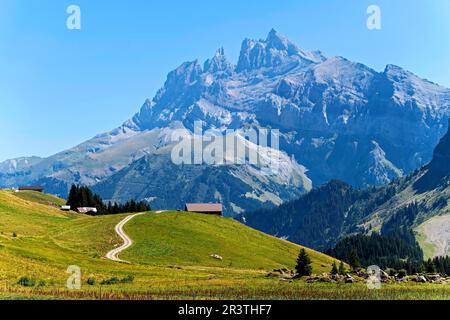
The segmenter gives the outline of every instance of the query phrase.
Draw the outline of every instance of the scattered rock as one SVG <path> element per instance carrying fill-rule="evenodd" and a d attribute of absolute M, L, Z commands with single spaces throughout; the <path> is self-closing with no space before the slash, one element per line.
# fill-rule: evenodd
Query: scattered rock
<path fill-rule="evenodd" d="M 381 281 L 382 280 L 387 280 L 392 278 L 390 277 L 389 274 L 382 270 L 380 270 Z"/>
<path fill-rule="evenodd" d="M 355 281 L 355 280 L 351 275 L 347 274 L 348 275 L 345 275 L 344 279 L 345 283 L 354 283 Z"/>
<path fill-rule="evenodd" d="M 283 275 L 277 272 L 272 271 L 270 272 L 265 276 L 268 277 L 280 277 Z"/>
<path fill-rule="evenodd" d="M 292 271 L 285 268 L 281 268 L 283 269 L 275 269 L 270 272 L 265 276 L 268 277 L 279 277 L 285 279 L 294 279 L 296 278 L 296 274 Z"/>
<path fill-rule="evenodd" d="M 326 273 L 322 274 L 319 278 L 319 281 L 322 282 L 329 283 L 333 282 L 333 279 L 331 274 Z"/>
<path fill-rule="evenodd" d="M 417 276 L 416 278 L 416 282 L 421 283 L 427 283 L 427 279 L 423 276 Z"/>
<path fill-rule="evenodd" d="M 333 275 L 329 273 L 324 273 L 320 275 L 313 275 L 309 277 L 306 278 L 306 282 L 311 283 L 319 282 L 326 283 L 353 283 L 358 281 L 355 278 L 348 274 L 344 276 L 345 275 Z"/>
<path fill-rule="evenodd" d="M 223 259 L 224 258 L 219 255 L 215 254 L 211 255 L 210 257 L 217 260 L 221 260 L 222 262 Z"/>
<path fill-rule="evenodd" d="M 318 282 L 320 279 L 320 277 L 316 276 L 311 276 L 307 278 L 306 281 L 307 283 L 311 283 Z"/>
<path fill-rule="evenodd" d="M 431 275 L 427 275 L 424 277 L 428 280 L 426 281 L 433 282 L 437 282 L 442 280 L 442 279 L 441 275 L 437 274 L 429 274 Z"/>
<path fill-rule="evenodd" d="M 289 274 L 293 272 L 285 268 L 281 268 L 283 269 L 278 269 L 279 272 L 283 274 Z"/>
<path fill-rule="evenodd" d="M 282 269 L 275 269 L 266 276 L 271 277 L 278 277 L 285 281 L 296 279 L 303 279 L 308 283 L 314 283 L 318 282 L 327 283 L 364 283 L 368 277 L 368 274 L 361 272 L 342 275 L 334 275 L 330 273 L 325 273 L 318 275 L 314 275 L 307 277 L 300 277 L 291 271 L 286 274 L 286 270 Z M 445 278 L 437 274 L 422 275 L 418 274 L 414 276 L 405 276 L 399 279 L 398 275 L 392 276 L 381 270 L 380 276 L 383 283 L 405 283 L 409 282 L 428 283 L 446 285 L 450 285 L 450 278 Z"/>
<path fill-rule="evenodd" d="M 365 272 L 361 271 L 358 271 L 357 274 L 357 276 L 363 278 L 363 279 L 367 279 L 369 276 L 369 274 Z"/>

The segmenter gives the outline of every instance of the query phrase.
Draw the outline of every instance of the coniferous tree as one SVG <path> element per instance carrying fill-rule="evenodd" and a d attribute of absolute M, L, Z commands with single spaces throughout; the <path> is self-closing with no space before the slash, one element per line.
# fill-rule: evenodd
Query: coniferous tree
<path fill-rule="evenodd" d="M 310 276 L 312 273 L 311 260 L 305 249 L 301 249 L 301 250 L 297 259 L 296 271 L 299 276 L 301 277 L 306 276 Z"/>
<path fill-rule="evenodd" d="M 349 259 L 349 263 L 352 271 L 358 271 L 361 267 L 360 261 L 356 250 L 357 249 L 353 249 L 350 254 Z"/>
<path fill-rule="evenodd" d="M 371 236 L 363 235 L 357 235 L 342 239 L 337 243 L 335 247 L 327 251 L 326 253 L 338 259 L 346 262 L 350 264 L 350 252 L 355 249 L 360 262 L 361 266 L 366 267 L 373 265 L 377 265 L 383 269 L 392 268 L 397 270 L 406 269 L 410 275 L 419 272 L 423 262 L 423 253 L 418 243 L 412 230 L 405 228 L 399 228 L 395 233 L 383 235 L 374 232 Z"/>
<path fill-rule="evenodd" d="M 436 267 L 432 260 L 430 259 L 428 259 L 425 263 L 425 272 L 428 273 L 436 273 Z"/>
<path fill-rule="evenodd" d="M 366 189 L 359 190 L 339 181 L 333 181 L 308 193 L 297 200 L 292 201 L 272 209 L 262 209 L 244 214 L 246 224 L 269 234 L 283 234 L 282 227 L 288 225 L 294 227 L 288 232 L 290 241 L 321 251 L 329 250 L 333 238 L 338 238 L 343 224 L 347 223 L 352 225 L 372 212 L 374 208 L 385 202 L 396 194 L 396 185 L 379 188 L 373 187 Z M 335 257 L 341 260 L 347 258 Z"/>
<path fill-rule="evenodd" d="M 74 183 L 71 187 L 68 198 L 67 203 L 68 206 L 74 207 L 77 205 L 78 201 L 77 196 L 78 198 L 78 188 Z"/>
<path fill-rule="evenodd" d="M 143 212 L 152 210 L 150 207 L 145 201 L 137 202 L 134 200 L 129 201 L 125 204 L 113 203 L 109 202 L 107 205 L 100 196 L 92 192 L 88 187 L 82 186 L 72 185 L 69 194 L 67 201 L 67 205 L 70 205 L 73 210 L 80 207 L 93 207 L 97 209 L 97 215 Z"/>
<path fill-rule="evenodd" d="M 333 261 L 331 273 L 333 275 L 337 275 L 339 272 L 336 262 L 337 261 Z"/>
<path fill-rule="evenodd" d="M 118 214 L 120 211 L 119 205 L 116 203 L 114 203 L 112 213 L 114 214 Z"/>
<path fill-rule="evenodd" d="M 107 208 L 107 212 L 111 214 L 113 214 L 113 206 L 111 202 L 108 202 Z"/>
<path fill-rule="evenodd" d="M 340 275 L 344 275 L 346 273 L 345 266 L 343 261 L 341 261 L 339 266 L 339 270 L 338 271 Z"/>

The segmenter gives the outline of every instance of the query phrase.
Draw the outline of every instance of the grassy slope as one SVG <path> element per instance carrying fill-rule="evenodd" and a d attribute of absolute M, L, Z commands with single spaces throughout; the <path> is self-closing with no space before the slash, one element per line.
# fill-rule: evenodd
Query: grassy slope
<path fill-rule="evenodd" d="M 450 221 L 450 215 L 446 215 L 434 217 L 426 221 L 417 227 L 415 229 L 417 239 L 422 248 L 424 252 L 424 256 L 426 259 L 449 254 L 448 247 L 448 240 L 450 233 L 449 229 Z"/>
<path fill-rule="evenodd" d="M 28 275 L 40 278 L 59 280 L 67 278 L 65 271 L 70 264 L 83 264 L 87 266 L 98 264 L 91 258 L 98 256 L 119 242 L 118 238 L 112 231 L 115 224 L 124 217 L 118 216 L 95 218 L 80 215 L 73 213 L 64 213 L 52 206 L 41 204 L 41 200 L 45 199 L 46 195 L 36 195 L 36 197 L 27 197 L 33 201 L 23 199 L 14 193 L 0 190 L 0 280 L 6 279 L 11 282 L 15 278 Z M 55 200 L 50 195 L 47 200 Z M 34 202 L 37 196 L 40 201 Z"/>
<path fill-rule="evenodd" d="M 424 194 L 420 200 L 424 201 L 428 206 L 430 208 L 427 213 L 432 218 L 425 218 L 423 223 L 416 227 L 415 230 L 417 235 L 417 239 L 423 250 L 425 258 L 431 258 L 435 256 L 448 254 L 448 252 L 442 244 L 447 243 L 448 233 L 448 223 L 446 223 L 450 218 L 450 201 L 448 200 L 448 205 L 437 210 L 433 210 L 433 203 L 438 198 L 443 198 L 450 199 L 450 186 L 444 189 L 434 190 Z M 426 228 L 432 224 L 434 224 L 434 228 Z M 439 233 L 440 237 L 436 237 Z M 441 228 L 438 228 L 440 224 Z"/>
<path fill-rule="evenodd" d="M 277 253 L 275 248 L 271 249 L 270 258 L 262 258 L 251 255 L 247 258 L 240 256 L 232 268 L 221 265 L 209 257 L 209 253 L 196 262 L 179 256 L 176 260 L 181 266 L 174 268 L 170 266 L 174 261 L 160 256 L 158 262 L 152 266 L 119 264 L 102 258 L 107 251 L 121 243 L 113 228 L 126 215 L 95 217 L 91 217 L 70 213 L 65 213 L 52 206 L 42 204 L 54 198 L 43 195 L 28 196 L 26 201 L 21 195 L 8 191 L 0 190 L 0 298 L 20 295 L 35 296 L 37 292 L 30 292 L 16 285 L 18 277 L 25 276 L 38 280 L 44 280 L 47 284 L 41 293 L 52 297 L 52 289 L 64 289 L 67 277 L 66 270 L 69 265 L 81 266 L 83 279 L 83 289 L 80 293 L 66 292 L 67 297 L 83 297 L 90 292 L 98 293 L 99 286 L 86 286 L 88 276 L 94 277 L 97 282 L 114 277 L 136 276 L 134 283 L 128 285 L 108 286 L 105 290 L 134 292 L 138 298 L 153 296 L 162 298 L 187 297 L 193 298 L 224 297 L 254 297 L 255 293 L 265 288 L 269 290 L 275 289 L 281 282 L 265 277 L 266 272 L 273 267 L 291 265 L 298 248 L 284 241 L 265 236 L 230 220 L 220 219 L 213 228 L 217 232 L 218 228 L 224 228 L 231 232 L 234 228 L 242 233 L 241 238 L 263 239 L 263 245 L 267 248 L 271 243 L 289 251 Z M 216 233 L 213 237 L 228 248 L 224 255 L 227 262 L 236 243 L 234 239 L 223 239 Z M 196 228 L 204 228 L 204 219 L 212 219 L 213 217 L 197 216 L 192 223 Z M 252 268 L 253 261 L 259 261 L 258 267 L 267 267 L 266 271 Z M 281 296 L 281 292 L 272 291 L 266 294 L 275 298 Z M 148 224 L 149 230 L 137 229 L 150 233 L 153 227 Z M 135 260 L 145 260 L 145 258 L 134 255 Z M 316 267 L 321 261 L 313 259 Z M 198 245 L 206 245 L 201 241 Z M 254 244 L 248 248 L 256 248 Z M 322 271 L 321 266 L 316 272 Z"/>
<path fill-rule="evenodd" d="M 112 262 L 101 258 L 107 251 L 120 243 L 113 231 L 115 226 L 124 216 L 87 217 L 72 213 L 64 213 L 50 206 L 18 198 L 14 193 L 0 190 L 0 299 L 53 299 L 57 298 L 84 299 L 285 299 L 450 299 L 450 291 L 447 286 L 429 285 L 395 285 L 385 286 L 380 290 L 368 290 L 365 285 L 307 284 L 301 281 L 287 282 L 265 277 L 267 270 L 243 268 L 249 263 L 240 255 L 234 257 L 232 245 L 224 248 L 224 264 L 231 261 L 237 265 L 232 268 L 225 267 L 203 255 L 197 258 L 203 265 L 192 265 L 192 260 L 184 265 L 171 266 L 165 265 L 152 265 L 155 254 L 141 265 L 130 265 Z M 264 257 L 260 257 L 260 250 L 251 242 L 243 245 L 232 239 L 234 245 L 256 250 L 257 256 L 253 255 L 250 259 L 258 263 L 258 267 L 289 264 L 297 252 L 281 253 L 279 258 L 271 252 Z M 65 289 L 67 267 L 74 264 L 80 266 L 82 271 L 82 290 L 72 291 Z M 132 224 L 126 227 L 132 233 L 137 233 L 145 241 L 153 241 L 147 235 L 153 227 L 149 224 L 165 217 L 150 214 L 139 218 L 151 228 L 147 231 Z M 24 288 L 17 285 L 17 279 L 23 275 L 39 280 L 46 280 L 46 286 L 39 288 Z M 286 242 L 268 237 L 264 237 L 258 232 L 247 229 L 249 239 L 264 238 L 264 245 L 269 245 L 272 241 L 282 248 L 296 248 Z M 100 286 L 99 281 L 113 277 L 125 278 L 128 274 L 135 276 L 135 281 L 131 284 Z M 135 253 L 141 245 L 137 244 L 127 252 L 123 253 L 123 257 L 146 260 Z M 223 227 L 224 220 L 216 220 L 210 228 L 216 231 Z M 243 227 L 235 222 L 229 222 L 227 229 L 241 231 Z M 189 255 L 189 250 L 182 245 L 173 247 L 180 251 L 179 255 Z M 201 250 L 209 255 L 211 250 L 221 249 L 204 243 L 207 248 Z M 96 285 L 90 286 L 86 284 L 88 276 L 96 279 Z M 202 219 L 214 219 L 201 216 L 196 226 L 203 226 Z M 18 237 L 12 237 L 12 232 L 17 232 Z M 313 259 L 316 266 L 320 261 Z M 237 253 L 243 250 L 236 248 Z"/>
<path fill-rule="evenodd" d="M 231 219 L 214 216 L 176 212 L 165 212 L 138 216 L 125 226 L 125 232 L 136 242 L 122 257 L 129 261 L 157 265 L 198 265 L 216 267 L 225 267 L 246 268 L 266 270 L 282 267 L 293 269 L 300 247 L 292 243 L 275 238 L 249 228 Z M 332 262 L 331 258 L 323 254 L 307 249 L 313 262 L 313 268 L 315 272 L 326 272 L 330 270 Z M 210 258 L 214 253 L 223 257 L 222 261 Z"/>
<path fill-rule="evenodd" d="M 53 204 L 56 206 L 62 206 L 66 204 L 66 201 L 57 197 L 47 194 L 37 192 L 29 191 L 19 191 L 21 192 L 16 192 L 15 195 L 16 196 L 24 200 L 36 203 L 36 202 L 41 204 L 48 205 Z"/>

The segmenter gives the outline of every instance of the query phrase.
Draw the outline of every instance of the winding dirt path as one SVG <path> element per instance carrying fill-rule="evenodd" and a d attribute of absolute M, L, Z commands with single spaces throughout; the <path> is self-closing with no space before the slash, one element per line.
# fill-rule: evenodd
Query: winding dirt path
<path fill-rule="evenodd" d="M 131 263 L 127 261 L 121 260 L 118 256 L 121 252 L 129 248 L 133 243 L 132 239 L 128 237 L 128 235 L 124 232 L 123 227 L 131 220 L 137 216 L 145 214 L 146 213 L 140 213 L 132 215 L 131 215 L 127 217 L 118 223 L 115 228 L 116 233 L 121 237 L 124 242 L 123 245 L 119 247 L 112 250 L 106 254 L 106 258 L 116 262 L 129 263 Z"/>

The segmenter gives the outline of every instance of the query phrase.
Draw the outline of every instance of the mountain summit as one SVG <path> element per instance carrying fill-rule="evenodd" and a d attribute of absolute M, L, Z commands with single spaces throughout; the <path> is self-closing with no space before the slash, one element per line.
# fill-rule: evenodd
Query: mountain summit
<path fill-rule="evenodd" d="M 432 160 L 434 148 L 447 129 L 447 121 L 450 115 L 450 90 L 419 77 L 397 66 L 389 65 L 381 72 L 341 57 L 327 57 L 318 51 L 303 50 L 277 31 L 271 30 L 265 40 L 244 39 L 239 59 L 236 65 L 228 60 L 222 48 L 203 64 L 196 60 L 184 63 L 169 73 L 163 86 L 152 99 L 147 99 L 139 111 L 120 127 L 100 135 L 73 148 L 44 159 L 21 160 L 22 165 L 14 167 L 11 161 L 0 165 L 0 186 L 7 187 L 23 184 L 42 184 L 53 193 L 64 195 L 72 182 L 94 186 L 98 184 L 111 195 L 117 194 L 117 186 L 121 185 L 121 174 L 132 182 L 140 163 L 147 174 L 159 168 L 143 162 L 168 153 L 164 150 L 174 144 L 171 138 L 175 129 L 191 136 L 196 121 L 202 121 L 205 130 L 212 129 L 216 132 L 222 133 L 229 129 L 241 130 L 245 128 L 271 128 L 280 130 L 280 148 L 290 172 L 295 172 L 295 183 L 288 179 L 264 179 L 250 168 L 241 168 L 239 179 L 242 183 L 239 204 L 228 205 L 235 214 L 255 205 L 255 198 L 260 205 L 273 205 L 292 198 L 309 189 L 310 181 L 315 187 L 336 178 L 355 186 L 381 185 L 412 172 Z M 152 198 L 152 193 L 165 197 L 150 188 L 122 196 L 129 198 Z M 222 178 L 215 181 L 216 198 L 224 190 L 217 185 L 226 183 Z M 226 171 L 225 176 L 234 175 L 236 169 Z M 246 192 L 253 187 L 258 191 Z M 203 172 L 194 170 L 199 176 Z"/>
<path fill-rule="evenodd" d="M 220 73 L 224 73 L 224 75 L 230 76 L 234 70 L 234 66 L 229 62 L 225 54 L 225 52 L 224 48 L 219 48 L 216 52 L 215 56 L 212 58 L 207 60 L 204 65 L 204 69 L 203 69 L 205 73 L 210 73 L 215 74 Z"/>
<path fill-rule="evenodd" d="M 269 33 L 266 40 L 259 40 L 259 41 L 247 39 L 243 42 L 237 68 L 237 72 L 250 71 L 262 68 L 274 68 L 288 64 L 303 64 L 317 63 L 326 59 L 319 54 L 302 50 L 283 35 L 275 30 L 273 28 Z"/>

